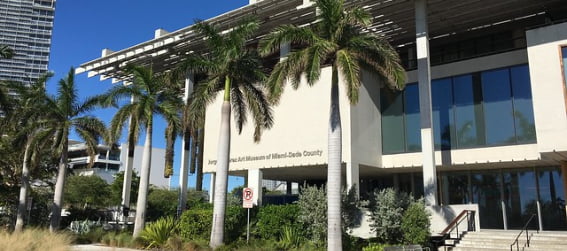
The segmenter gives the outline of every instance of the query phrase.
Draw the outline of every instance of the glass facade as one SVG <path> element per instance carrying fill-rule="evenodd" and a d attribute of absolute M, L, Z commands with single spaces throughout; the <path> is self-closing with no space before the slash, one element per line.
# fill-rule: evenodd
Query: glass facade
<path fill-rule="evenodd" d="M 440 150 L 518 144 L 534 143 L 536 140 L 530 82 L 529 69 L 527 65 L 520 65 L 511 67 L 433 80 L 431 89 L 432 95 L 432 117 L 435 149 Z M 383 153 L 386 154 L 421 151 L 418 87 L 416 83 L 407 85 L 405 90 L 398 93 L 383 89 L 381 96 L 382 124 L 382 139 Z"/>
<path fill-rule="evenodd" d="M 32 83 L 38 80 L 40 76 L 47 72 L 49 59 L 55 7 L 56 0 L 1 0 L 0 5 L 0 44 L 7 45 L 14 50 L 14 54 L 13 58 L 0 60 L 0 80 L 6 80 L 17 81 L 25 83 Z"/>
<path fill-rule="evenodd" d="M 531 216 L 538 213 L 538 203 L 540 208 L 543 230 L 567 230 L 567 223 L 562 174 L 560 167 L 533 167 L 531 168 L 480 170 L 439 172 L 438 177 L 438 189 L 439 203 L 443 205 L 470 204 L 479 204 L 480 229 L 521 229 Z M 414 173 L 402 173 L 361 180 L 361 191 L 367 191 L 367 194 L 362 193 L 363 199 L 369 199 L 375 189 L 382 189 L 388 187 L 397 187 L 400 191 L 411 193 L 416 197 L 423 197 L 423 184 L 421 172 Z M 538 226 L 537 217 L 530 227 L 535 230 Z"/>

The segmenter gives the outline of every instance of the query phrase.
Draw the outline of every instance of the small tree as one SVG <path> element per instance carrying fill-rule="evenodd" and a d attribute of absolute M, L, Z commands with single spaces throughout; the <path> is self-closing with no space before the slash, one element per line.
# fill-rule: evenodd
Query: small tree
<path fill-rule="evenodd" d="M 66 204 L 82 208 L 92 207 L 93 208 L 99 208 L 107 206 L 109 204 L 110 190 L 110 186 L 103 179 L 96 175 L 90 176 L 85 176 L 76 175 L 68 177 L 67 184 L 65 187 L 64 197 L 66 198 Z"/>
<path fill-rule="evenodd" d="M 114 174 L 114 181 L 110 185 L 110 205 L 120 205 L 122 198 L 122 193 L 124 178 L 124 171 Z M 134 172 L 132 172 L 131 187 L 130 194 L 130 198 L 137 198 L 138 191 L 140 179 L 138 175 Z M 130 201 L 130 204 L 136 203 L 136 199 Z"/>
<path fill-rule="evenodd" d="M 372 221 L 371 227 L 379 241 L 383 243 L 388 243 L 392 244 L 401 243 L 403 236 L 402 227 L 401 225 L 405 209 L 407 208 L 411 200 L 410 196 L 404 193 L 400 193 L 391 188 L 387 188 L 376 192 L 374 200 L 371 205 L 371 215 Z"/>
<path fill-rule="evenodd" d="M 408 208 L 404 213 L 401 225 L 401 229 L 403 233 L 403 240 L 404 244 L 415 244 L 426 245 L 430 235 L 429 229 L 430 225 L 430 220 L 429 218 L 430 214 L 426 211 L 425 206 L 423 200 L 419 200 L 411 203 Z"/>

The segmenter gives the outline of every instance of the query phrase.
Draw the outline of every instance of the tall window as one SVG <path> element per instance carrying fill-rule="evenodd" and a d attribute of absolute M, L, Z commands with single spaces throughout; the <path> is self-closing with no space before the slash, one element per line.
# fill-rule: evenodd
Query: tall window
<path fill-rule="evenodd" d="M 432 119 L 434 135 L 434 146 L 438 150 L 532 143 L 536 141 L 529 69 L 527 65 L 509 67 L 434 80 L 432 82 Z M 383 153 L 387 154 L 391 153 L 414 152 L 421 151 L 419 105 L 419 92 L 417 84 L 412 83 L 407 85 L 406 89 L 402 92 L 393 92 L 383 89 L 381 97 L 382 121 L 382 137 Z"/>

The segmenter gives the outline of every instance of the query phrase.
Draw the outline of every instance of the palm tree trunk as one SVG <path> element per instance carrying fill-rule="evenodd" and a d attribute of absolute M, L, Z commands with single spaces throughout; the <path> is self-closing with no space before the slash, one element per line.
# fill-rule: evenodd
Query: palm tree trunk
<path fill-rule="evenodd" d="M 196 161 L 197 161 L 196 180 L 196 190 L 198 191 L 202 191 L 203 181 L 203 157 L 204 137 L 205 129 L 203 128 L 198 131 L 198 152 Z"/>
<path fill-rule="evenodd" d="M 219 136 L 218 150 L 216 172 L 216 178 L 214 198 L 213 218 L 210 242 L 210 246 L 214 249 L 222 245 L 224 236 L 224 225 L 226 205 L 227 186 L 230 150 L 230 116 L 231 112 L 230 99 L 230 79 L 227 77 L 225 81 L 225 94 L 221 112 L 221 122 Z"/>
<path fill-rule="evenodd" d="M 53 204 L 52 207 L 50 225 L 50 232 L 54 232 L 58 230 L 60 225 L 61 213 L 63 202 L 64 187 L 66 175 L 67 166 L 68 150 L 68 135 L 63 135 L 63 144 L 59 166 L 57 179 L 55 187 Z"/>
<path fill-rule="evenodd" d="M 31 144 L 32 143 L 28 142 L 25 148 L 23 164 L 22 171 L 21 186 L 20 191 L 18 208 L 17 213 L 17 217 L 15 227 L 15 232 L 19 232 L 23 231 L 25 212 L 26 214 L 27 198 L 29 187 L 29 156 L 31 149 Z"/>
<path fill-rule="evenodd" d="M 139 186 L 137 202 L 136 207 L 136 213 L 134 229 L 133 236 L 135 238 L 139 236 L 144 227 L 145 223 L 145 213 L 146 209 L 147 199 L 149 185 L 149 181 L 151 166 L 152 135 L 153 118 L 150 117 L 146 129 L 146 136 L 143 155 L 141 167 L 140 182 Z"/>
<path fill-rule="evenodd" d="M 327 190 L 328 210 L 327 214 L 328 220 L 327 250 L 332 251 L 342 251 L 341 207 L 341 196 L 340 192 L 341 188 L 341 169 L 342 147 L 342 133 L 340 113 L 338 87 L 338 73 L 337 68 L 333 65 L 332 70 L 331 101 L 328 140 L 328 173 Z"/>
<path fill-rule="evenodd" d="M 124 212 L 128 211 L 129 214 L 130 204 L 131 185 L 132 179 L 132 169 L 134 160 L 135 144 L 134 142 L 128 142 L 127 157 L 124 173 L 123 181 L 122 196 L 122 201 L 123 219 L 125 226 L 128 224 L 128 215 Z"/>

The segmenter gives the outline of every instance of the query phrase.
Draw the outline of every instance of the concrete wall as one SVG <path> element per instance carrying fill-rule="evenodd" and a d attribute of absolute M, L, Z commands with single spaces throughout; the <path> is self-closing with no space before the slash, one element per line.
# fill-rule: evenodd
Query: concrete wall
<path fill-rule="evenodd" d="M 381 141 L 381 125 L 380 102 L 380 81 L 376 75 L 368 72 L 363 72 L 362 81 L 363 83 L 360 89 L 358 104 L 354 105 L 350 107 L 351 111 L 350 115 L 351 135 L 352 163 L 378 167 L 381 166 L 381 156 L 382 152 Z"/>
<path fill-rule="evenodd" d="M 567 45 L 567 23 L 558 24 L 526 31 L 529 62 L 532 85 L 532 90 L 538 147 L 540 152 L 567 151 L 567 109 L 565 106 L 565 99 L 560 47 Z"/>
<path fill-rule="evenodd" d="M 427 207 L 427 209 L 431 214 L 430 218 L 431 222 L 430 231 L 432 235 L 438 234 L 442 232 L 449 224 L 454 219 L 464 210 L 471 210 L 475 211 L 475 221 L 476 231 L 479 231 L 480 227 L 480 220 L 478 212 L 479 212 L 478 204 L 461 204 L 459 205 L 437 206 L 431 207 Z M 459 224 L 459 231 L 461 232 L 467 230 L 467 223 L 466 219 Z"/>
<path fill-rule="evenodd" d="M 231 132 L 231 154 L 230 171 L 239 170 L 287 167 L 326 165 L 327 161 L 327 145 L 330 96 L 331 68 L 324 68 L 322 72 L 320 81 L 309 87 L 304 80 L 296 91 L 291 86 L 287 86 L 278 106 L 273 106 L 274 125 L 271 129 L 264 132 L 260 143 L 253 143 L 253 124 L 249 116 L 248 123 L 244 125 L 242 133 L 238 135 L 232 113 Z M 206 128 L 204 150 L 204 172 L 215 172 L 217 153 L 218 137 L 222 99 L 222 93 L 219 93 L 216 99 L 207 109 L 205 126 Z M 350 160 L 350 147 L 351 143 L 350 136 L 350 105 L 345 94 L 344 85 L 340 83 L 340 93 L 341 113 L 343 132 L 343 160 Z"/>
<path fill-rule="evenodd" d="M 152 148 L 151 170 L 150 173 L 150 184 L 156 186 L 156 187 L 167 188 L 169 189 L 170 185 L 169 182 L 171 178 L 164 178 L 165 154 L 165 149 L 156 148 Z M 134 158 L 133 169 L 139 177 L 141 171 L 140 171 L 143 154 L 144 146 L 136 146 L 134 154 Z M 127 157 L 127 146 L 122 144 L 121 149 L 122 149 L 120 157 L 121 163 L 120 171 L 124 171 L 124 169 Z"/>

